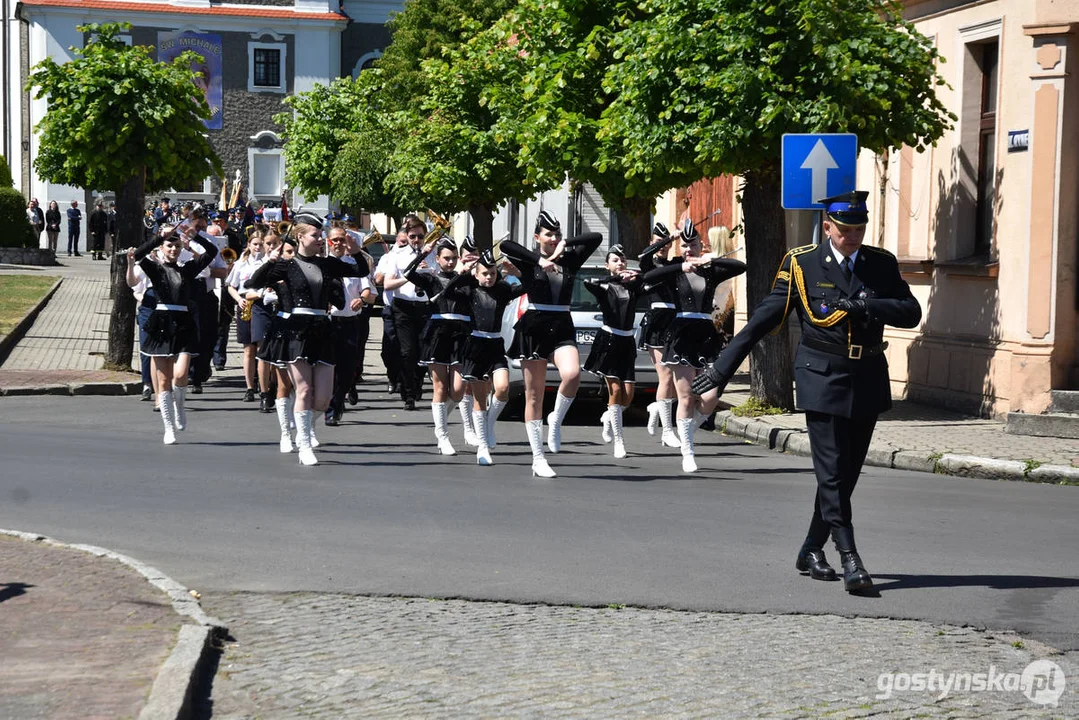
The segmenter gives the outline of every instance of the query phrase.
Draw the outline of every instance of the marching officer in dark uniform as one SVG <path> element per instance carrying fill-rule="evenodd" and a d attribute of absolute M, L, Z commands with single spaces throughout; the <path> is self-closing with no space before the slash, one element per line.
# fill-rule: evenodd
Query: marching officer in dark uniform
<path fill-rule="evenodd" d="M 826 205 L 823 243 L 795 248 L 784 258 L 770 294 L 754 309 L 749 321 L 716 360 L 692 385 L 698 394 L 717 386 L 721 392 L 754 345 L 769 331 L 779 326 L 793 309 L 798 314 L 802 333 L 795 360 L 797 407 L 804 409 L 818 487 L 808 534 L 796 560 L 796 568 L 819 580 L 835 580 L 836 574 L 825 558 L 823 546 L 831 533 L 842 562 L 845 590 L 853 592 L 872 588 L 872 580 L 858 554 L 853 535 L 851 497 L 867 453 L 878 415 L 891 408 L 891 394 L 883 333 L 885 325 L 912 329 L 921 321 L 921 307 L 902 278 L 895 257 L 884 249 L 862 245 L 868 217 L 865 201 L 869 193 L 857 191 L 818 201 Z"/>

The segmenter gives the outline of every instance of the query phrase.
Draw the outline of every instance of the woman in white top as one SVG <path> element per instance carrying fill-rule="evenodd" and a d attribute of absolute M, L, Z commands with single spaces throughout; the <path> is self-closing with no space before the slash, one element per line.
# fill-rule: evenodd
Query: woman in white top
<path fill-rule="evenodd" d="M 263 232 L 257 229 L 250 235 L 246 248 L 234 264 L 226 280 L 228 291 L 237 304 L 236 334 L 238 343 L 243 347 L 243 367 L 246 386 L 244 402 L 254 401 L 257 361 L 257 344 L 252 337 L 251 330 L 254 304 L 262 299 L 257 291 L 248 291 L 247 284 L 251 276 L 263 263 Z"/>

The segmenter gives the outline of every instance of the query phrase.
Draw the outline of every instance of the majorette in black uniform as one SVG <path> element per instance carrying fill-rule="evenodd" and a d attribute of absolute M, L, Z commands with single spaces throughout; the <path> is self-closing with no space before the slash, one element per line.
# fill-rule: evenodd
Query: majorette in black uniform
<path fill-rule="evenodd" d="M 677 313 L 672 285 L 661 283 L 652 288 L 650 308 L 642 316 L 639 349 L 663 348 L 666 330 Z M 638 257 L 640 272 L 646 273 L 658 267 L 668 266 L 668 260 L 659 252 L 666 250 L 673 239 L 669 231 L 663 223 L 657 222 L 653 228 L 652 235 L 661 239 L 648 246 Z"/>
<path fill-rule="evenodd" d="M 687 273 L 682 270 L 683 257 L 678 257 L 666 267 L 656 271 L 657 281 L 661 278 L 673 292 L 676 312 L 665 333 L 662 360 L 667 365 L 684 365 L 701 369 L 713 362 L 725 345 L 726 339 L 717 331 L 711 315 L 713 308 L 715 292 L 721 283 L 744 272 L 746 265 L 735 259 L 715 258 Z M 682 241 L 687 244 L 700 238 L 691 222 L 687 221 L 682 229 Z"/>
<path fill-rule="evenodd" d="M 330 304 L 331 282 L 335 278 L 364 276 L 368 271 L 367 260 L 360 251 L 353 256 L 357 264 L 346 263 L 335 257 L 303 256 L 298 253 L 290 260 L 269 260 L 252 275 L 248 283 L 249 288 L 273 287 L 280 281 L 287 287 L 293 304 L 284 331 L 284 350 L 280 355 L 280 362 L 289 363 L 303 360 L 313 365 L 317 363 L 334 365 L 334 352 L 328 308 Z"/>
<path fill-rule="evenodd" d="M 135 250 L 134 258 L 151 282 L 156 296 L 156 305 L 147 323 L 146 329 L 148 340 L 139 353 L 153 357 L 170 357 L 183 353 L 198 355 L 198 336 L 194 313 L 195 308 L 190 289 L 195 282 L 203 282 L 195 277 L 210 264 L 217 253 L 216 244 L 204 239 L 199 243 L 205 251 L 193 260 L 181 266 L 173 262 L 155 262 L 147 257 L 151 252 L 162 244 L 164 238 L 159 234 Z"/>
<path fill-rule="evenodd" d="M 626 383 L 635 383 L 636 343 L 634 337 L 635 314 L 637 301 L 646 282 L 645 277 L 639 274 L 627 280 L 618 274 L 606 277 L 584 280 L 584 287 L 597 298 L 603 318 L 603 325 L 597 332 L 588 357 L 585 362 L 584 369 L 602 377 L 612 377 Z M 615 245 L 610 252 L 620 254 L 621 246 Z"/>
<path fill-rule="evenodd" d="M 433 273 L 420 271 L 418 267 L 425 257 L 421 252 L 405 270 L 404 276 L 417 287 L 423 289 L 433 306 L 432 313 L 421 334 L 421 364 L 432 364 L 453 365 L 458 364 L 462 348 L 469 335 L 472 320 L 467 300 L 456 293 L 444 292 L 459 275 L 455 270 L 438 270 Z M 450 239 L 444 237 L 435 247 L 436 258 L 444 248 L 449 247 L 456 253 L 456 247 Z"/>
<path fill-rule="evenodd" d="M 267 294 L 263 298 L 266 308 L 271 314 L 263 341 L 258 345 L 257 358 L 279 369 L 287 368 L 291 333 L 289 327 L 292 305 L 290 290 L 284 282 L 279 282 L 267 289 Z M 291 453 L 294 448 L 291 435 L 293 426 L 294 396 L 291 392 L 288 396 L 275 398 L 275 409 L 281 434 L 279 447 L 282 453 Z M 291 238 L 283 240 L 284 244 L 294 244 Z M 279 375 L 278 383 L 282 382 Z"/>
<path fill-rule="evenodd" d="M 531 360 L 548 359 L 561 347 L 576 347 L 576 335 L 570 310 L 570 303 L 577 272 L 603 240 L 599 233 L 586 233 L 564 241 L 564 251 L 554 262 L 557 270 L 548 273 L 540 264 L 541 254 L 510 241 L 502 243 L 501 250 L 524 275 L 529 275 L 529 308 L 517 322 L 509 353 L 510 357 Z M 561 444 L 561 424 L 574 398 L 556 393 L 554 409 L 547 417 L 548 424 L 547 443 L 551 452 L 559 452 Z M 542 452 L 542 419 L 525 422 L 533 454 L 533 473 L 548 477 L 554 476 Z M 537 233 L 541 227 L 560 234 L 559 222 L 542 210 L 537 221 Z"/>

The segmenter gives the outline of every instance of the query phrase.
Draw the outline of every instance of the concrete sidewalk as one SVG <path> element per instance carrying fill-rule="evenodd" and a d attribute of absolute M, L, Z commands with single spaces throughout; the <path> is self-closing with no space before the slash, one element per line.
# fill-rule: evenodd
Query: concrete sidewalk
<path fill-rule="evenodd" d="M 1003 423 L 899 400 L 892 411 L 881 417 L 866 464 L 943 474 L 1058 483 L 1079 483 L 1079 440 L 1004 434 Z M 20 268 L 0 265 L 0 273 L 24 272 L 56 275 L 65 278 L 58 291 L 43 309 L 36 322 L 0 368 L 0 395 L 33 394 L 138 394 L 141 388 L 137 375 L 102 370 L 108 333 L 108 262 L 95 262 L 85 258 L 64 259 L 65 264 L 55 268 Z M 806 455 L 810 454 L 803 415 L 798 413 L 742 419 L 727 411 L 718 413 L 715 426 L 728 435 L 770 447 L 778 451 Z M 379 357 L 381 334 L 377 317 L 373 320 L 364 373 L 370 379 L 382 378 Z M 722 408 L 736 407 L 748 399 L 748 379 L 743 375 L 728 387 L 722 399 Z M 233 342 L 226 376 L 238 376 L 239 357 Z"/>
<path fill-rule="evenodd" d="M 183 716 L 190 710 L 193 688 L 202 658 L 219 623 L 203 614 L 190 592 L 152 568 L 100 548 L 64 545 L 41 536 L 0 530 L 0 648 L 5 662 L 0 663 L 0 718 L 50 717 L 59 719 L 136 717 L 169 720 Z"/>

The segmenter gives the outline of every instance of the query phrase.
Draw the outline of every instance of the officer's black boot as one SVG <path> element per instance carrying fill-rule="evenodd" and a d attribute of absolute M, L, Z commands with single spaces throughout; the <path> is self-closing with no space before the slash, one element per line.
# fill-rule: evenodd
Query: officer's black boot
<path fill-rule="evenodd" d="M 833 528 L 832 533 L 836 548 L 839 553 L 844 573 L 844 589 L 849 592 L 855 592 L 872 588 L 873 584 L 871 576 L 865 568 L 855 546 L 852 528 Z"/>
<path fill-rule="evenodd" d="M 832 581 L 837 579 L 836 573 L 827 560 L 821 547 L 812 547 L 807 540 L 798 553 L 795 566 L 798 571 L 803 572 L 809 571 L 810 578 L 826 581 Z"/>
<path fill-rule="evenodd" d="M 260 392 L 260 412 L 265 413 L 270 413 L 275 412 L 275 407 L 274 403 L 275 399 L 269 392 Z"/>

